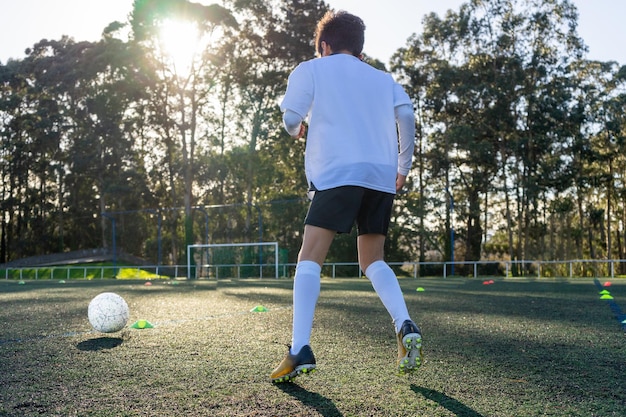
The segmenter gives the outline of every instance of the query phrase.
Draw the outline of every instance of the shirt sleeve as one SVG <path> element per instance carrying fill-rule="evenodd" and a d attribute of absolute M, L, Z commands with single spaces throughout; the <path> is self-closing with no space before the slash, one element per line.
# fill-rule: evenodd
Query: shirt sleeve
<path fill-rule="evenodd" d="M 290 136 L 295 137 L 299 134 L 301 128 L 301 124 L 303 119 L 300 115 L 288 109 L 283 113 L 283 122 L 286 130 Z"/>
<path fill-rule="evenodd" d="M 414 116 L 412 104 L 402 104 L 395 107 L 395 116 L 398 127 L 399 137 L 398 173 L 407 177 L 411 167 L 415 142 L 415 116 Z"/>
<path fill-rule="evenodd" d="M 298 65 L 290 75 L 288 79 L 287 89 L 284 97 L 280 105 L 281 111 L 285 112 L 289 110 L 299 115 L 301 119 L 305 119 L 309 112 L 313 101 L 314 93 L 314 87 L 313 78 L 308 67 L 305 62 Z"/>
<path fill-rule="evenodd" d="M 402 105 L 407 104 L 412 106 L 412 102 L 409 96 L 401 85 L 396 82 L 394 82 L 394 106 L 397 107 Z"/>

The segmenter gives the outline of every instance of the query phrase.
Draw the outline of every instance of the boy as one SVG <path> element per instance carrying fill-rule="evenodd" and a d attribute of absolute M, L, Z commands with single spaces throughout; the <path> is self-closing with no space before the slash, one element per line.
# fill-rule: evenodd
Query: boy
<path fill-rule="evenodd" d="M 410 318 L 397 278 L 392 270 L 384 261 L 384 244 L 389 224 L 395 193 L 403 187 L 410 169 L 414 147 L 415 125 L 412 102 L 404 90 L 387 73 L 380 71 L 361 61 L 365 26 L 360 18 L 343 11 L 327 13 L 318 23 L 315 36 L 315 44 L 319 58 L 301 63 L 289 76 L 287 90 L 281 105 L 286 131 L 294 138 L 302 138 L 305 132 L 303 120 L 309 116 L 309 128 L 306 145 L 305 170 L 310 189 L 314 194 L 305 221 L 303 240 L 298 257 L 293 290 L 293 329 L 291 346 L 285 357 L 269 378 L 274 382 L 284 382 L 316 368 L 316 361 L 309 343 L 316 304 L 320 291 L 321 268 L 336 233 L 349 233 L 356 221 L 358 231 L 357 246 L 359 263 L 392 318 L 398 339 L 398 368 L 401 373 L 414 370 L 421 365 L 421 331 Z"/>

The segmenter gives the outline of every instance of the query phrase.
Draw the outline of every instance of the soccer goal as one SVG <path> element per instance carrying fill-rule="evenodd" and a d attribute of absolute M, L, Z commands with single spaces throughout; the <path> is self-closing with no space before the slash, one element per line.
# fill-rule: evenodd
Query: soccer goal
<path fill-rule="evenodd" d="M 279 277 L 279 257 L 278 242 L 258 242 L 256 243 L 203 244 L 188 245 L 187 260 L 188 278 L 222 278 Z"/>

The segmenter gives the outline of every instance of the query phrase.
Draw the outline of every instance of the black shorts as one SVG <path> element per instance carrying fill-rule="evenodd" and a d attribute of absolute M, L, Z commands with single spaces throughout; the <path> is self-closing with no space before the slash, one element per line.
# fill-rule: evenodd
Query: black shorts
<path fill-rule="evenodd" d="M 395 195 L 358 186 L 344 186 L 315 192 L 304 223 L 341 233 L 350 233 L 356 221 L 358 234 L 381 234 L 386 236 L 388 231 L 393 203 Z"/>

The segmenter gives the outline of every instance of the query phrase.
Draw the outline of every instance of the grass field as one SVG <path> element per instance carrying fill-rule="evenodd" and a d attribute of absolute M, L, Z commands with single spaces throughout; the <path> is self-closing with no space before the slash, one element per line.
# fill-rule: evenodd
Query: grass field
<path fill-rule="evenodd" d="M 111 280 L 71 281 L 0 281 L 0 416 L 506 416 L 625 416 L 626 404 L 626 337 L 617 319 L 590 279 L 554 280 L 498 280 L 492 285 L 463 278 L 400 280 L 412 315 L 424 332 L 425 363 L 417 373 L 407 376 L 395 375 L 396 342 L 390 319 L 366 279 L 324 279 L 311 343 L 318 362 L 318 372 L 297 378 L 294 384 L 272 385 L 267 377 L 285 353 L 291 330 L 291 280 L 182 281 L 177 285 L 160 280 L 147 287 L 143 281 Z M 127 329 L 109 336 L 92 331 L 87 319 L 87 305 L 93 296 L 109 290 L 124 296 L 131 309 L 130 323 L 144 318 L 154 325 L 154 329 Z M 614 280 L 609 289 L 616 303 L 626 306 L 626 280 Z M 249 312 L 258 304 L 267 307 L 269 312 Z"/>

